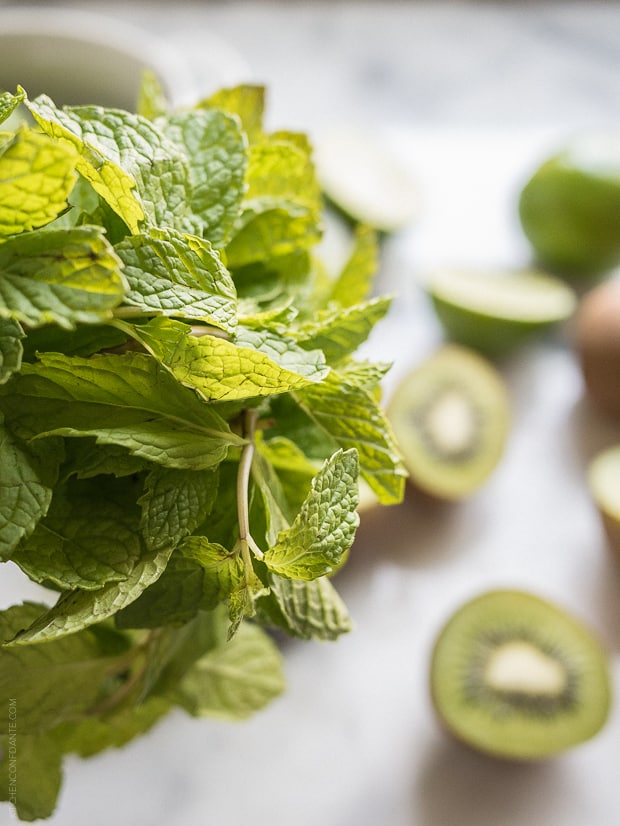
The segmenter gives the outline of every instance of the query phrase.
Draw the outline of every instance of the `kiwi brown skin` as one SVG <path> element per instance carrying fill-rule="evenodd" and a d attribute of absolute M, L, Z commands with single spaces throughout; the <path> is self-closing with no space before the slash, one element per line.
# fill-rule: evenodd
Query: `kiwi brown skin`
<path fill-rule="evenodd" d="M 551 758 L 590 739 L 601 730 L 607 720 L 611 703 L 611 682 L 607 653 L 599 641 L 580 621 L 556 605 L 527 592 L 508 589 L 488 591 L 466 602 L 450 617 L 436 638 L 430 663 L 430 691 L 432 703 L 439 722 L 450 735 L 470 748 L 494 758 L 515 762 L 532 762 Z"/>
<path fill-rule="evenodd" d="M 572 331 L 575 350 L 578 358 L 587 396 L 594 407 L 611 418 L 620 419 L 620 279 L 614 277 L 594 287 L 582 297 L 575 317 Z"/>

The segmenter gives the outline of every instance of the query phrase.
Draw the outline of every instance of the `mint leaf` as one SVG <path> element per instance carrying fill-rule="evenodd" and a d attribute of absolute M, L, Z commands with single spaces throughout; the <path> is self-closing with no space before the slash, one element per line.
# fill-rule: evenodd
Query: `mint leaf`
<path fill-rule="evenodd" d="M 218 413 L 181 385 L 153 359 L 144 354 L 100 355 L 85 359 L 49 353 L 42 354 L 40 363 L 23 365 L 21 374 L 14 377 L 0 401 L 0 408 L 29 435 L 95 436 L 99 443 L 118 445 L 147 460 L 172 467 L 202 469 L 215 466 L 225 457 L 230 446 L 244 444 Z"/>
<path fill-rule="evenodd" d="M 53 220 L 65 208 L 68 196 L 76 180 L 75 168 L 78 155 L 71 146 L 54 142 L 47 136 L 28 128 L 21 128 L 12 138 L 0 148 L 0 236 L 15 234 L 42 226 Z"/>
<path fill-rule="evenodd" d="M 24 91 L 20 89 L 15 95 L 7 91 L 0 92 L 0 124 L 10 116 L 24 100 L 26 96 Z"/>
<path fill-rule="evenodd" d="M 47 734 L 28 735 L 20 732 L 0 739 L 0 752 L 4 752 L 4 757 L 0 762 L 0 799 L 10 800 L 19 819 L 23 821 L 32 821 L 51 816 L 55 810 L 62 779 L 62 755 L 54 739 Z"/>
<path fill-rule="evenodd" d="M 285 685 L 280 654 L 274 642 L 258 627 L 248 624 L 242 624 L 233 639 L 212 649 L 198 661 L 183 677 L 175 694 L 176 701 L 192 715 L 234 720 L 242 720 L 257 712 L 282 693 Z"/>
<path fill-rule="evenodd" d="M 190 204 L 193 213 L 201 219 L 203 225 L 201 234 L 216 247 L 223 247 L 232 236 L 236 220 L 239 214 L 245 187 L 245 174 L 247 162 L 246 144 L 237 118 L 225 112 L 214 109 L 197 109 L 192 111 L 175 113 L 162 121 L 163 132 L 172 142 L 182 148 L 189 161 L 189 174 L 191 185 Z"/>
<path fill-rule="evenodd" d="M 190 471 L 158 467 L 150 471 L 146 478 L 144 492 L 139 502 L 142 508 L 141 529 L 148 548 L 156 549 L 168 545 L 176 546 L 182 539 L 190 534 L 207 518 L 216 500 L 218 489 L 218 474 L 214 471 Z"/>
<path fill-rule="evenodd" d="M 319 386 L 303 388 L 296 392 L 296 397 L 306 413 L 344 449 L 354 447 L 359 451 L 360 473 L 383 505 L 401 502 L 404 493 L 405 471 L 388 421 L 372 393 L 365 388 L 341 378 L 333 371 Z"/>
<path fill-rule="evenodd" d="M 313 480 L 311 489 L 290 529 L 281 532 L 275 545 L 269 548 L 264 557 L 264 563 L 270 571 L 294 579 L 311 580 L 329 573 L 339 565 L 342 557 L 351 546 L 359 520 L 357 511 L 358 497 L 358 458 L 355 450 L 339 451 L 326 462 Z"/>
<path fill-rule="evenodd" d="M 95 323 L 111 318 L 111 311 L 122 301 L 126 286 L 120 270 L 120 262 L 100 228 L 83 226 L 70 230 L 39 230 L 11 237 L 0 245 L 0 317 L 12 318 L 34 327 L 50 323 L 72 330 L 79 323 Z"/>
<path fill-rule="evenodd" d="M 332 287 L 329 297 L 329 301 L 334 302 L 343 307 L 350 307 L 366 300 L 371 293 L 373 280 L 378 268 L 379 255 L 377 234 L 375 230 L 367 226 L 358 224 L 355 229 L 355 237 L 353 251 Z"/>
<path fill-rule="evenodd" d="M 23 347 L 22 340 L 25 335 L 23 329 L 17 321 L 10 319 L 4 319 L 0 318 L 0 384 L 4 384 L 13 373 L 19 371 L 23 353 Z"/>
<path fill-rule="evenodd" d="M 39 520 L 44 516 L 48 509 L 52 498 L 52 492 L 58 476 L 58 469 L 62 455 L 54 445 L 37 445 L 29 446 L 21 442 L 5 427 L 0 413 L 0 559 L 4 560 L 9 559 L 20 541 L 31 534 Z"/>
<path fill-rule="evenodd" d="M 292 339 L 269 332 L 239 329 L 234 342 L 210 335 L 200 337 L 192 335 L 189 326 L 179 322 L 157 318 L 135 329 L 135 335 L 150 351 L 154 356 L 166 365 L 182 384 L 197 389 L 207 400 L 218 401 L 241 400 L 284 392 L 323 378 L 326 373 L 323 354 L 318 351 L 303 351 Z"/>
<path fill-rule="evenodd" d="M 137 114 L 152 121 L 167 114 L 168 109 L 168 102 L 162 85 L 155 72 L 149 69 L 145 69 L 142 73 L 136 108 Z"/>
<path fill-rule="evenodd" d="M 124 275 L 129 285 L 129 290 L 125 298 L 125 303 L 139 308 L 148 313 L 202 321 L 220 328 L 228 332 L 233 332 L 236 325 L 236 293 L 233 281 L 218 255 L 208 242 L 197 237 L 182 234 L 174 230 L 166 229 L 129 237 L 116 245 L 116 251 L 124 264 Z"/>
<path fill-rule="evenodd" d="M 67 591 L 62 595 L 54 606 L 39 616 L 24 630 L 17 634 L 10 644 L 17 647 L 27 644 L 56 640 L 86 628 L 112 616 L 139 597 L 142 592 L 162 575 L 173 548 L 166 548 L 159 551 L 145 551 L 125 579 L 118 582 L 111 582 L 99 589 L 90 591 L 82 590 Z"/>
<path fill-rule="evenodd" d="M 236 86 L 219 90 L 206 99 L 200 102 L 199 107 L 219 109 L 238 116 L 241 122 L 242 127 L 247 136 L 249 143 L 253 143 L 263 137 L 263 119 L 265 104 L 265 86 L 248 84 L 241 84 Z"/>
<path fill-rule="evenodd" d="M 321 311 L 316 313 L 314 321 L 305 323 L 296 332 L 296 337 L 299 344 L 306 349 L 322 349 L 328 363 L 334 364 L 355 352 L 361 344 L 365 342 L 376 323 L 384 317 L 390 307 L 391 298 L 381 297 L 342 309 Z"/>
<path fill-rule="evenodd" d="M 270 572 L 268 579 L 270 591 L 268 596 L 261 599 L 258 604 L 259 612 L 264 613 L 269 622 L 285 630 L 290 635 L 304 639 L 334 640 L 343 634 L 352 631 L 352 622 L 344 603 L 329 579 L 323 576 L 311 581 L 304 581 L 289 579 Z"/>
<path fill-rule="evenodd" d="M 51 583 L 64 591 L 75 588 L 88 590 L 99 589 L 106 583 L 125 579 L 139 560 L 142 549 L 137 528 L 137 514 L 126 505 L 119 504 L 107 495 L 101 484 L 74 483 L 55 491 L 49 512 L 38 524 L 31 536 L 20 544 L 12 558 L 34 581 L 44 584 Z M 124 497 L 131 492 L 125 484 L 121 489 Z"/>
<path fill-rule="evenodd" d="M 184 558 L 199 565 L 204 573 L 202 607 L 206 609 L 214 608 L 220 603 L 226 601 L 235 590 L 240 587 L 244 576 L 244 567 L 239 554 L 228 550 L 218 543 L 209 541 L 206 537 L 198 536 L 190 536 L 183 541 L 180 551 Z"/>

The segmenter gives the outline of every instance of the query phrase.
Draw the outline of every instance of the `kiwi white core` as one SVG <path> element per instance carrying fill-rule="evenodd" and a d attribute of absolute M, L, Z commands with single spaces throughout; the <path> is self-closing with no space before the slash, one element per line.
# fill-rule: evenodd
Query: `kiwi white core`
<path fill-rule="evenodd" d="M 445 456 L 458 455 L 467 450 L 475 440 L 477 430 L 471 405 L 463 395 L 455 390 L 446 390 L 434 403 L 427 414 L 426 427 L 427 432 L 441 455 Z"/>
<path fill-rule="evenodd" d="M 434 274 L 429 281 L 429 291 L 444 301 L 475 311 L 498 317 L 523 321 L 540 322 L 566 318 L 573 312 L 576 302 L 574 292 L 560 280 L 534 271 L 523 271 L 510 273 L 445 270 Z"/>
<path fill-rule="evenodd" d="M 512 641 L 497 648 L 490 657 L 485 668 L 484 681 L 491 689 L 500 693 L 509 693 L 516 692 L 540 697 L 545 696 L 552 697 L 561 695 L 567 685 L 567 674 L 561 664 L 532 645 L 523 641 Z"/>

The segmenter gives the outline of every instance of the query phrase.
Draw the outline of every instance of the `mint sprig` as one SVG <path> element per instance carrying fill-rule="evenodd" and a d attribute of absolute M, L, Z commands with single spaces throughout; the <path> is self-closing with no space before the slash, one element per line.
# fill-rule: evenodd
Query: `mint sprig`
<path fill-rule="evenodd" d="M 24 90 L 0 95 L 0 122 L 26 108 L 32 119 L 0 134 L 0 560 L 13 563 L 50 593 L 47 603 L 15 605 L 0 613 L 0 690 L 2 701 L 17 700 L 20 720 L 20 777 L 38 776 L 37 786 L 24 781 L 13 801 L 22 820 L 49 816 L 55 805 L 64 753 L 91 755 L 140 735 L 177 705 L 193 715 L 242 719 L 264 707 L 284 689 L 283 662 L 268 629 L 278 628 L 297 638 L 332 640 L 352 629 L 352 620 L 330 577 L 345 563 L 356 532 L 359 476 L 366 480 L 385 504 L 401 500 L 405 475 L 391 432 L 377 400 L 385 366 L 354 359 L 358 348 L 389 309 L 389 299 L 371 296 L 378 245 L 372 229 L 357 228 L 349 260 L 340 273 L 329 274 L 316 254 L 324 209 L 307 137 L 291 132 L 266 133 L 263 123 L 264 90 L 256 85 L 223 89 L 188 110 L 170 113 L 153 78 L 146 78 L 138 114 L 90 106 L 59 108 L 46 96 L 30 100 Z M 0 777 L 8 777 L 8 740 L 3 736 Z M 0 797 L 9 798 L 8 782 L 0 782 Z"/>

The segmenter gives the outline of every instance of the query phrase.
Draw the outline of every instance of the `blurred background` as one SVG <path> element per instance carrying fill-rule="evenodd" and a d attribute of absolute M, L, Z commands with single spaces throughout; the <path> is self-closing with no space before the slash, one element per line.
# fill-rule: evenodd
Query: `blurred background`
<path fill-rule="evenodd" d="M 508 454 L 487 486 L 466 503 L 450 508 L 429 508 L 410 502 L 364 521 L 339 587 L 357 625 L 352 635 L 334 644 L 290 643 L 285 646 L 289 686 L 286 696 L 248 723 L 233 725 L 173 717 L 127 748 L 86 762 L 69 761 L 55 826 L 154 826 L 240 826 L 249 822 L 262 826 L 577 826 L 620 823 L 620 716 L 616 709 L 603 733 L 579 749 L 543 765 L 511 765 L 479 756 L 447 740 L 436 723 L 427 692 L 429 653 L 439 626 L 463 600 L 490 586 L 523 587 L 561 604 L 589 623 L 609 648 L 616 684 L 620 684 L 620 580 L 584 482 L 584 468 L 595 449 L 620 440 L 619 427 L 593 415 L 584 401 L 582 380 L 568 340 L 560 336 L 503 365 L 515 408 Z M 29 8 L 47 17 L 86 12 L 104 15 L 125 41 L 124 25 L 156 39 L 140 45 L 162 71 L 175 101 L 189 103 L 223 86 L 246 81 L 267 85 L 267 126 L 305 131 L 317 139 L 338 124 L 375 134 L 420 187 L 417 218 L 383 241 L 378 290 L 397 293 L 392 313 L 370 343 L 375 357 L 395 363 L 385 390 L 436 347 L 443 334 L 419 285 L 425 270 L 441 265 L 502 267 L 528 264 L 531 254 L 517 222 L 516 198 L 528 175 L 546 155 L 572 135 L 599 129 L 620 130 L 620 4 L 609 2 L 477 2 L 234 0 L 218 2 L 8 2 L 0 0 L 0 12 Z M 80 16 L 82 32 L 91 24 Z"/>

